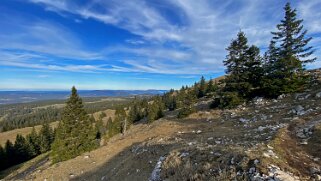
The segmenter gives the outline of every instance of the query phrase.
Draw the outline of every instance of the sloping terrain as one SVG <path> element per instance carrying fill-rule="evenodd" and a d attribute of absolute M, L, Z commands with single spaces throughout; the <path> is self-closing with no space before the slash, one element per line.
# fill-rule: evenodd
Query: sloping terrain
<path fill-rule="evenodd" d="M 235 180 L 321 180 L 321 95 L 321 88 L 316 86 L 303 92 L 289 95 L 282 95 L 277 99 L 267 100 L 262 98 L 258 98 L 233 110 L 212 110 L 208 108 L 212 99 L 200 99 L 195 106 L 199 111 L 184 119 L 176 119 L 177 111 L 167 112 L 165 117 L 148 125 L 143 121 L 135 125 L 124 135 L 116 135 L 103 146 L 98 149 L 61 163 L 53 164 L 47 159 L 33 162 L 29 168 L 22 167 L 5 178 L 5 180 L 23 179 L 28 180 L 140 180 Z"/>
<path fill-rule="evenodd" d="M 27 136 L 26 135 L 31 133 L 33 128 L 34 127 L 24 127 L 26 128 L 22 128 L 8 131 L 4 132 L 0 132 L 0 145 L 4 146 L 7 140 L 9 140 L 14 143 L 16 138 L 17 134 L 19 134 L 23 136 Z M 58 121 L 50 123 L 50 125 L 52 128 L 56 128 L 58 125 Z M 35 126 L 36 131 L 40 132 L 38 131 L 41 129 L 42 125 L 39 125 Z"/>

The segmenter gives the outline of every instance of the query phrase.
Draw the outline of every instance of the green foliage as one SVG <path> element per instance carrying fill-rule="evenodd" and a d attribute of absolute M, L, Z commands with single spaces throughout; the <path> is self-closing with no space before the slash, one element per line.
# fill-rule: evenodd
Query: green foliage
<path fill-rule="evenodd" d="M 14 146 L 15 158 L 17 161 L 18 162 L 22 162 L 29 159 L 31 157 L 32 153 L 31 154 L 32 148 L 32 147 L 26 140 L 22 135 L 18 134 L 16 137 L 15 143 Z"/>
<path fill-rule="evenodd" d="M 12 144 L 8 139 L 3 150 L 4 152 L 2 155 L 1 150 L 1 146 L 0 149 L 0 157 L 1 163 L 0 170 L 5 169 L 12 166 L 23 162 L 35 157 L 36 156 L 42 153 L 44 153 L 50 150 L 50 145 L 52 142 L 54 138 L 54 134 L 52 128 L 48 125 L 50 124 L 44 124 L 41 129 L 39 133 L 36 132 L 35 128 L 32 129 L 32 132 L 24 137 L 18 134 L 16 137 L 15 144 Z"/>
<path fill-rule="evenodd" d="M 41 153 L 45 153 L 49 151 L 51 148 L 51 144 L 53 143 L 54 139 L 54 134 L 53 129 L 48 125 L 50 124 L 46 123 L 44 124 L 43 124 L 41 129 L 39 133 L 39 141 L 40 151 Z"/>
<path fill-rule="evenodd" d="M 197 97 L 200 98 L 205 96 L 206 95 L 207 85 L 204 77 L 202 76 L 200 81 L 199 86 Z"/>
<path fill-rule="evenodd" d="M 90 151 L 98 146 L 96 139 L 96 131 L 90 119 L 85 110 L 81 99 L 78 95 L 75 87 L 73 87 L 70 98 L 68 99 L 64 108 L 62 119 L 59 123 L 58 127 L 56 131 L 55 139 L 52 145 L 52 150 L 51 155 L 54 162 L 58 162 L 70 159 L 75 157 L 85 152 Z"/>
<path fill-rule="evenodd" d="M 228 74 L 225 80 L 225 86 L 224 91 L 229 92 L 238 92 L 242 98 L 248 98 L 252 96 L 253 90 L 258 89 L 259 83 L 263 74 L 263 70 L 261 67 L 261 58 L 259 54 L 259 48 L 253 45 L 251 46 L 248 45 L 248 40 L 243 32 L 239 32 L 236 40 L 233 40 L 227 50 L 229 53 L 224 61 L 224 65 L 228 67 L 226 73 Z"/>
<path fill-rule="evenodd" d="M 179 112 L 177 117 L 180 118 L 186 117 L 190 114 L 194 112 L 195 112 L 194 105 L 195 102 L 197 98 L 195 94 L 193 89 L 191 90 L 187 90 L 183 92 L 180 92 L 180 95 L 182 106 Z"/>
<path fill-rule="evenodd" d="M 110 138 L 115 135 L 121 133 L 121 127 L 120 122 L 116 121 L 112 121 L 112 120 L 110 117 L 107 122 L 107 126 L 106 124 L 107 130 L 107 134 L 109 138 Z"/>
<path fill-rule="evenodd" d="M 174 96 L 175 91 L 172 88 L 171 90 L 163 95 L 163 100 L 165 108 L 169 110 L 170 111 L 172 111 L 176 109 L 177 107 L 177 96 Z M 181 91 L 185 91 L 186 88 L 183 86 L 181 90 Z"/>
<path fill-rule="evenodd" d="M 311 46 L 307 46 L 310 41 L 311 41 L 311 37 L 307 38 L 306 36 L 307 30 L 303 30 L 302 20 L 297 19 L 296 9 L 293 10 L 288 2 L 284 8 L 285 12 L 284 18 L 277 26 L 278 31 L 272 32 L 273 38 L 271 42 L 268 50 L 265 55 L 266 62 L 265 63 L 265 75 L 262 82 L 262 86 L 265 94 L 268 96 L 275 97 L 281 94 L 286 93 L 290 93 L 300 91 L 305 85 L 307 83 L 308 77 L 304 76 L 303 71 L 306 64 L 313 62 L 317 59 L 315 58 L 310 58 L 314 51 L 313 51 Z"/>
<path fill-rule="evenodd" d="M 145 99 L 140 101 L 136 97 L 135 99 L 130 105 L 128 116 L 129 125 L 130 125 L 141 120 L 142 119 L 146 116 L 146 107 L 144 107 L 148 104 Z"/>
<path fill-rule="evenodd" d="M 195 112 L 195 109 L 191 106 L 184 106 L 184 107 L 180 109 L 178 113 L 177 118 L 184 118 L 191 114 Z"/>
<path fill-rule="evenodd" d="M 130 126 L 127 116 L 126 112 L 123 107 L 120 107 L 116 109 L 115 114 L 115 125 L 117 124 L 119 132 L 125 134 L 127 130 Z"/>
<path fill-rule="evenodd" d="M 207 86 L 206 93 L 206 94 L 210 94 L 217 91 L 218 89 L 218 87 L 216 83 L 213 83 L 215 82 L 211 79 L 210 79 Z"/>
<path fill-rule="evenodd" d="M 215 98 L 211 106 L 212 108 L 216 108 L 225 109 L 225 108 L 229 109 L 234 108 L 243 103 L 244 103 L 244 99 L 236 92 L 221 92 L 218 97 Z"/>
<path fill-rule="evenodd" d="M 149 104 L 147 108 L 147 121 L 150 123 L 164 116 L 163 110 L 164 108 L 165 107 L 163 101 L 162 103 L 162 98 L 160 96 L 156 96 Z"/>
<path fill-rule="evenodd" d="M 0 117 L 3 117 L 0 123 L 0 132 L 8 131 L 19 128 L 30 127 L 37 125 L 39 125 L 56 121 L 60 121 L 63 113 L 63 108 L 54 106 L 57 104 L 63 104 L 62 100 L 44 101 L 28 103 L 24 103 L 4 105 L 0 105 Z M 99 98 L 85 98 L 85 100 L 89 102 L 84 102 L 84 108 L 86 112 L 90 114 L 95 112 L 102 111 L 108 109 L 114 109 L 118 106 L 129 103 L 131 100 L 131 98 L 125 98 L 115 100 L 114 99 Z"/>
<path fill-rule="evenodd" d="M 32 147 L 33 154 L 34 156 L 39 154 L 41 153 L 40 148 L 40 140 L 38 135 L 34 127 L 33 126 L 32 132 L 26 136 L 26 138 L 29 143 Z"/>

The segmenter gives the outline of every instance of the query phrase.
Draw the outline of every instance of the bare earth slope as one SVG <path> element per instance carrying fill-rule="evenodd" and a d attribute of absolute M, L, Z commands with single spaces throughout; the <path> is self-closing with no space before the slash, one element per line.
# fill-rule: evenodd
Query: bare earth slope
<path fill-rule="evenodd" d="M 33 180 L 146 180 L 229 180 L 233 178 L 239 180 L 247 180 L 251 179 L 262 180 L 321 180 L 321 105 L 321 88 L 317 87 L 299 94 L 285 95 L 273 100 L 258 98 L 253 101 L 234 110 L 211 110 L 205 107 L 210 103 L 207 99 L 200 100 L 196 106 L 200 110 L 184 119 L 175 119 L 176 112 L 170 112 L 163 118 L 154 122 L 150 125 L 142 123 L 133 126 L 126 135 L 119 135 L 113 138 L 105 145 L 96 150 L 82 155 L 74 159 L 52 165 L 49 160 L 25 174 L 23 168 L 8 176 L 5 180 L 14 180 L 18 179 Z"/>

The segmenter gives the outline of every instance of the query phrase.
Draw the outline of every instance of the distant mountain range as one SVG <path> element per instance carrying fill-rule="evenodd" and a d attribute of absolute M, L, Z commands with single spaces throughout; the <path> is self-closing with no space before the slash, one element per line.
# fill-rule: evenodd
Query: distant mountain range
<path fill-rule="evenodd" d="M 47 100 L 66 99 L 70 95 L 70 91 L 0 91 L 0 104 L 23 103 L 36 101 Z M 162 94 L 167 91 L 165 90 L 79 90 L 78 92 L 81 97 L 122 97 L 126 96 L 143 95 L 153 95 Z"/>

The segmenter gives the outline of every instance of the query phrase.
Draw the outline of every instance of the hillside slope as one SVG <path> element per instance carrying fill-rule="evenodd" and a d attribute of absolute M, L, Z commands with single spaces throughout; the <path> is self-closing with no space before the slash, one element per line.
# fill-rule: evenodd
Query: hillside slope
<path fill-rule="evenodd" d="M 305 92 L 291 95 L 282 95 L 278 99 L 270 100 L 258 98 L 247 104 L 232 110 L 211 110 L 207 108 L 211 100 L 202 99 L 195 105 L 199 111 L 184 119 L 176 119 L 177 112 L 167 112 L 165 117 L 149 125 L 141 122 L 133 126 L 126 135 L 117 135 L 106 144 L 98 149 L 80 156 L 74 159 L 52 165 L 48 160 L 24 174 L 24 168 L 9 176 L 5 179 L 48 180 L 146 180 L 150 179 L 155 180 L 228 180 L 235 177 L 239 180 L 256 179 L 305 180 L 320 180 L 321 152 L 320 153 L 321 144 L 320 140 L 321 128 L 321 87 L 316 87 Z"/>

